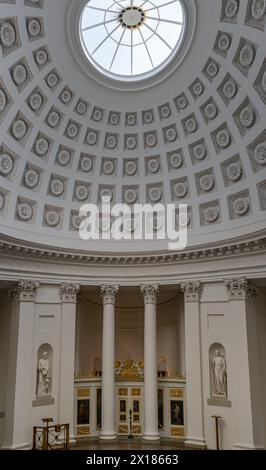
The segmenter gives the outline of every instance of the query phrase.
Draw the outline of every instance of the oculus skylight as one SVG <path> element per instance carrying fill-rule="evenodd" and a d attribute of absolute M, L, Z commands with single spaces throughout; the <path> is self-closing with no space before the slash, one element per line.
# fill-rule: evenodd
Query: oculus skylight
<path fill-rule="evenodd" d="M 132 81 L 141 80 L 161 71 L 174 58 L 182 44 L 185 28 L 185 11 L 181 0 L 90 0 L 86 4 L 81 14 L 80 23 L 80 37 L 83 49 L 90 62 L 102 73 L 117 80 Z"/>

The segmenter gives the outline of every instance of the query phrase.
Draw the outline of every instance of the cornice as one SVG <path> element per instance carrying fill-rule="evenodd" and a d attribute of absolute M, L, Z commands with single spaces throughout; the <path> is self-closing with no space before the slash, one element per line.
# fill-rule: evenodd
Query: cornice
<path fill-rule="evenodd" d="M 266 232 L 265 230 L 253 236 L 253 238 L 244 237 L 219 244 L 211 244 L 207 247 L 197 247 L 178 252 L 163 252 L 135 254 L 105 254 L 80 251 L 74 251 L 60 250 L 56 248 L 52 249 L 46 246 L 42 246 L 37 244 L 27 243 L 11 238 L 4 236 L 0 236 L 0 256 L 7 256 L 15 258 L 58 263 L 90 265 L 152 265 L 156 264 L 161 265 L 175 264 L 187 262 L 194 262 L 210 259 L 220 259 L 242 255 L 266 252 Z"/>

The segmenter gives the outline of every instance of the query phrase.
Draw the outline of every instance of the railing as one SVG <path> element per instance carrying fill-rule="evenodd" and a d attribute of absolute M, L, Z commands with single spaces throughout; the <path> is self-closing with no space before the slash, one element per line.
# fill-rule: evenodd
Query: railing
<path fill-rule="evenodd" d="M 55 425 L 49 425 L 50 419 L 44 419 L 43 421 L 47 423 L 47 427 L 33 427 L 33 450 L 69 450 L 69 424 Z"/>

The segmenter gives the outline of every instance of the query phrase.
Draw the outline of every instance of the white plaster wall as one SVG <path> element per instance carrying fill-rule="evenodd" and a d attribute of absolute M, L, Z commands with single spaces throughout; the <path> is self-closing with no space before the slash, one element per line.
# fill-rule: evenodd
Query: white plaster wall
<path fill-rule="evenodd" d="M 1 304 L 0 313 L 0 413 L 4 413 L 6 409 L 6 388 L 8 368 L 8 361 L 9 339 L 10 317 L 10 303 L 6 291 L 0 291 L 0 306 Z M 4 434 L 5 418 L 0 416 L 0 448 L 3 442 Z"/>
<path fill-rule="evenodd" d="M 116 327 L 116 336 L 115 340 L 116 348 L 116 360 L 123 361 L 130 359 L 137 361 L 143 361 L 144 355 L 144 328 L 137 329 L 131 328 L 122 328 Z"/>
<path fill-rule="evenodd" d="M 228 298 L 223 283 L 215 283 L 213 284 L 205 284 L 203 289 L 200 310 L 201 315 L 202 365 L 204 422 L 206 443 L 209 449 L 216 449 L 216 443 L 214 419 L 210 416 L 217 415 L 222 416 L 223 420 L 221 421 L 220 432 L 220 438 L 222 449 L 231 449 L 234 441 L 234 424 L 233 420 L 234 406 L 234 399 L 232 396 L 232 382 L 235 372 L 230 369 L 230 356 L 234 345 L 230 343 L 226 323 L 226 316 L 228 312 Z M 210 396 L 209 354 L 208 353 L 210 345 L 217 342 L 220 343 L 225 347 L 226 353 L 228 381 L 228 399 L 232 401 L 232 408 L 207 405 L 207 401 Z"/>
<path fill-rule="evenodd" d="M 76 338 L 76 352 L 75 371 L 75 375 L 90 373 L 93 369 L 95 357 L 101 357 L 102 353 L 102 311 L 98 307 L 86 302 L 87 303 L 79 303 L 77 306 Z"/>
<path fill-rule="evenodd" d="M 61 331 L 61 302 L 57 286 L 41 286 L 38 290 L 35 307 L 34 328 L 34 341 L 32 367 L 32 394 L 31 399 L 33 402 L 36 398 L 36 385 L 37 363 L 37 353 L 41 344 L 47 343 L 51 345 L 53 350 L 52 394 L 52 396 L 55 400 L 55 405 L 32 407 L 32 426 L 43 426 L 42 418 L 47 417 L 52 417 L 56 423 L 59 418 L 59 409 L 60 391 L 59 387 L 60 365 L 60 353 Z"/>
<path fill-rule="evenodd" d="M 264 430 L 264 438 L 265 440 L 266 418 L 266 370 L 265 366 L 266 348 L 266 330 L 265 299 L 259 294 L 256 304 L 256 312 L 254 311 L 255 305 L 249 304 L 245 308 L 245 302 L 228 302 L 227 294 L 223 283 L 210 283 L 204 285 L 200 307 L 201 319 L 201 345 L 202 363 L 204 423 L 206 442 L 209 449 L 216 449 L 215 430 L 213 415 L 218 415 L 223 418 L 220 423 L 220 441 L 223 449 L 231 449 L 239 443 L 244 445 L 250 442 L 249 436 L 253 435 L 254 443 L 260 445 L 261 441 L 260 423 L 258 419 L 263 412 Z M 210 345 L 217 342 L 224 346 L 226 351 L 228 390 L 228 398 L 231 402 L 231 408 L 218 406 L 208 405 L 207 401 L 210 395 L 209 357 L 208 352 Z M 253 429 L 250 423 L 251 419 L 249 408 L 244 406 L 251 390 L 253 400 L 251 408 L 255 418 Z M 245 359 L 247 353 L 250 365 L 245 369 Z M 257 345 L 259 353 L 260 363 L 258 366 L 257 353 Z M 238 323 L 237 318 L 241 320 L 242 324 Z M 241 315 L 236 317 L 238 310 Z"/>
<path fill-rule="evenodd" d="M 167 325 L 159 326 L 157 331 L 158 335 L 157 351 L 158 361 L 161 357 L 165 357 L 167 360 L 167 366 L 170 376 L 173 376 L 180 372 L 180 369 L 178 365 L 178 357 L 177 342 L 178 344 L 177 335 L 177 330 L 176 323 L 171 323 Z"/>
<path fill-rule="evenodd" d="M 9 336 L 9 354 L 7 363 L 9 364 L 9 375 L 8 382 L 10 387 L 7 404 L 10 408 L 8 418 L 6 419 L 3 443 L 4 447 L 19 448 L 23 446 L 32 447 L 32 426 L 43 426 L 42 418 L 49 417 L 53 418 L 55 424 L 59 422 L 64 423 L 71 423 L 73 418 L 74 395 L 71 400 L 71 386 L 74 394 L 74 369 L 71 374 L 69 357 L 73 356 L 69 340 L 69 352 L 62 346 L 67 337 L 71 339 L 72 333 L 74 345 L 74 328 L 69 328 L 69 324 L 74 325 L 75 319 L 75 304 L 63 304 L 60 297 L 60 285 L 42 285 L 37 290 L 35 304 L 31 303 L 32 315 L 25 319 L 22 331 L 20 331 L 19 317 L 25 314 L 22 308 L 26 305 L 22 302 L 15 305 L 12 311 L 12 332 Z M 36 406 L 37 362 L 37 355 L 39 347 L 45 343 L 51 345 L 53 351 L 52 366 L 52 397 L 55 402 L 47 405 Z M 7 357 L 6 350 L 8 346 L 6 338 L 2 338 L 7 332 L 8 323 L 5 319 L 5 310 L 1 310 L 0 315 L 0 374 L 5 378 L 7 368 L 3 370 L 5 365 L 3 359 Z M 21 375 L 17 376 L 17 371 L 22 372 L 28 379 L 30 393 L 26 393 L 26 389 L 23 383 L 24 388 L 20 388 Z M 20 342 L 23 347 L 28 346 L 29 355 L 24 357 L 24 351 L 22 347 L 22 356 L 17 354 L 18 332 L 20 336 Z M 22 402 L 29 411 L 29 423 L 19 416 L 23 410 Z M 0 401 L 0 408 L 2 408 L 3 398 L 3 391 L 1 382 Z M 3 426 L 0 418 L 0 437 L 2 441 Z M 21 394 L 19 403 L 17 397 L 21 389 Z M 15 414 L 14 407 L 16 397 Z M 61 353 L 64 349 L 65 354 Z"/>

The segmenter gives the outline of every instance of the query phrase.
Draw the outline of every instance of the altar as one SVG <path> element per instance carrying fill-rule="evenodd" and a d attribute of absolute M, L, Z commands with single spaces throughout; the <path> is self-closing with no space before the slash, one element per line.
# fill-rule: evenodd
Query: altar
<path fill-rule="evenodd" d="M 143 393 L 144 385 L 144 372 L 143 363 L 129 360 L 125 362 L 116 362 L 115 367 L 115 403 L 116 431 L 118 436 L 127 436 L 131 433 L 134 436 L 143 436 L 144 422 Z M 158 372 L 158 424 L 160 437 L 184 440 L 186 436 L 186 382 L 184 377 L 168 377 L 166 372 L 162 373 Z M 75 387 L 75 403 L 74 432 L 77 439 L 96 437 L 100 436 L 101 426 L 101 379 L 99 371 L 94 371 L 94 377 L 76 377 L 74 385 Z"/>

